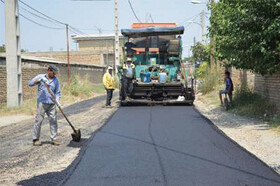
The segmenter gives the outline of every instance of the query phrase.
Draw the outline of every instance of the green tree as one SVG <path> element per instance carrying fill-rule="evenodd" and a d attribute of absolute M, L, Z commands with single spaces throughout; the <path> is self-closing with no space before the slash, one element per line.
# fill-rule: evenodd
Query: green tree
<path fill-rule="evenodd" d="M 211 23 L 210 31 L 210 35 L 215 38 L 216 57 L 220 60 L 229 65 L 235 66 L 237 68 L 247 69 L 262 74 L 273 73 L 280 70 L 279 56 L 280 46 L 280 2 L 277 0 L 225 0 L 221 0 L 215 4 L 212 11 L 212 15 L 210 19 Z"/>
<path fill-rule="evenodd" d="M 191 50 L 193 55 L 192 57 L 194 61 L 209 61 L 210 54 L 209 51 L 208 47 L 204 45 L 199 42 L 197 42 L 193 47 L 192 45 Z"/>
<path fill-rule="evenodd" d="M 3 52 L 1 53 L 5 52 L 5 47 L 4 43 L 1 47 L 0 45 L 0 53 Z"/>

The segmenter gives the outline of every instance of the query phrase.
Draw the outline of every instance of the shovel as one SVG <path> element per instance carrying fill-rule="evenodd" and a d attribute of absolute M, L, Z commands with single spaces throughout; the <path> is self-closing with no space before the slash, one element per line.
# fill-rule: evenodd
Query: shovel
<path fill-rule="evenodd" d="M 64 113 L 61 107 L 57 102 L 53 92 L 52 92 L 47 83 L 42 82 L 51 96 L 54 102 L 57 106 L 64 117 L 67 121 L 70 126 L 73 130 L 74 133 L 71 134 L 73 141 L 78 142 L 80 141 L 81 137 L 81 133 L 80 129 L 77 129 L 77 131 L 68 119 Z"/>

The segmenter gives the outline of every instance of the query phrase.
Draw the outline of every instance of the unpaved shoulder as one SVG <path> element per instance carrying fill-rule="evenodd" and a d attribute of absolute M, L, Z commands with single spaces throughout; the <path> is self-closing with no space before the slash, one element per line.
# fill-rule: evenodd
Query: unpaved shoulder
<path fill-rule="evenodd" d="M 64 110 L 69 119 L 75 127 L 81 129 L 82 134 L 82 138 L 81 142 L 77 143 L 71 141 L 71 129 L 63 117 L 59 113 L 58 120 L 59 127 L 58 132 L 58 140 L 61 145 L 57 147 L 50 144 L 50 128 L 46 117 L 42 125 L 41 136 L 42 146 L 38 147 L 32 146 L 32 128 L 33 118 L 28 120 L 4 127 L 0 127 L 0 136 L 1 140 L 0 151 L 1 155 L 0 162 L 0 185 L 12 185 L 16 184 L 23 185 L 55 185 L 65 178 L 66 174 L 66 170 L 77 157 L 82 149 L 86 148 L 89 139 L 96 130 L 103 126 L 110 117 L 118 108 L 118 106 L 115 99 L 113 103 L 114 108 L 108 109 L 104 108 L 106 96 L 92 99 L 73 104 Z"/>

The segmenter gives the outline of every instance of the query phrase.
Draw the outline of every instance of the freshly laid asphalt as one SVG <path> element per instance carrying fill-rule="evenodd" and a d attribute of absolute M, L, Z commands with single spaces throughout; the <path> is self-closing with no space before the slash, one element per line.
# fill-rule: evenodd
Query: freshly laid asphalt
<path fill-rule="evenodd" d="M 194 107 L 158 106 L 153 107 L 123 107 L 119 109 L 105 126 L 94 136 L 81 160 L 71 175 L 65 183 L 65 185 L 131 185 L 168 185 L 172 186 L 177 185 L 255 185 L 280 185 L 280 176 L 262 162 L 229 139 L 212 124 L 196 111 Z"/>

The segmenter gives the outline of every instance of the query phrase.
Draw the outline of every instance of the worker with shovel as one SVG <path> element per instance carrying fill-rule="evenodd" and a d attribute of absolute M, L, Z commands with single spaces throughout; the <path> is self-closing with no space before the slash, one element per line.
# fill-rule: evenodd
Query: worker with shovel
<path fill-rule="evenodd" d="M 56 78 L 57 68 L 54 66 L 50 65 L 47 70 L 47 74 L 40 74 L 35 77 L 31 80 L 30 80 L 28 84 L 29 86 L 33 86 L 38 85 L 37 107 L 37 111 L 33 126 L 33 145 L 36 146 L 41 146 L 41 142 L 39 141 L 41 128 L 41 125 L 44 119 L 45 113 L 47 114 L 49 121 L 50 125 L 50 129 L 52 144 L 57 146 L 60 144 L 56 141 L 57 135 L 57 131 L 58 127 L 57 122 L 57 116 L 56 105 L 60 107 L 59 100 L 61 96 L 60 89 L 60 85 L 58 79 Z M 50 90 L 54 93 L 56 100 L 56 104 L 55 103 L 48 91 L 46 85 L 48 86 Z"/>

